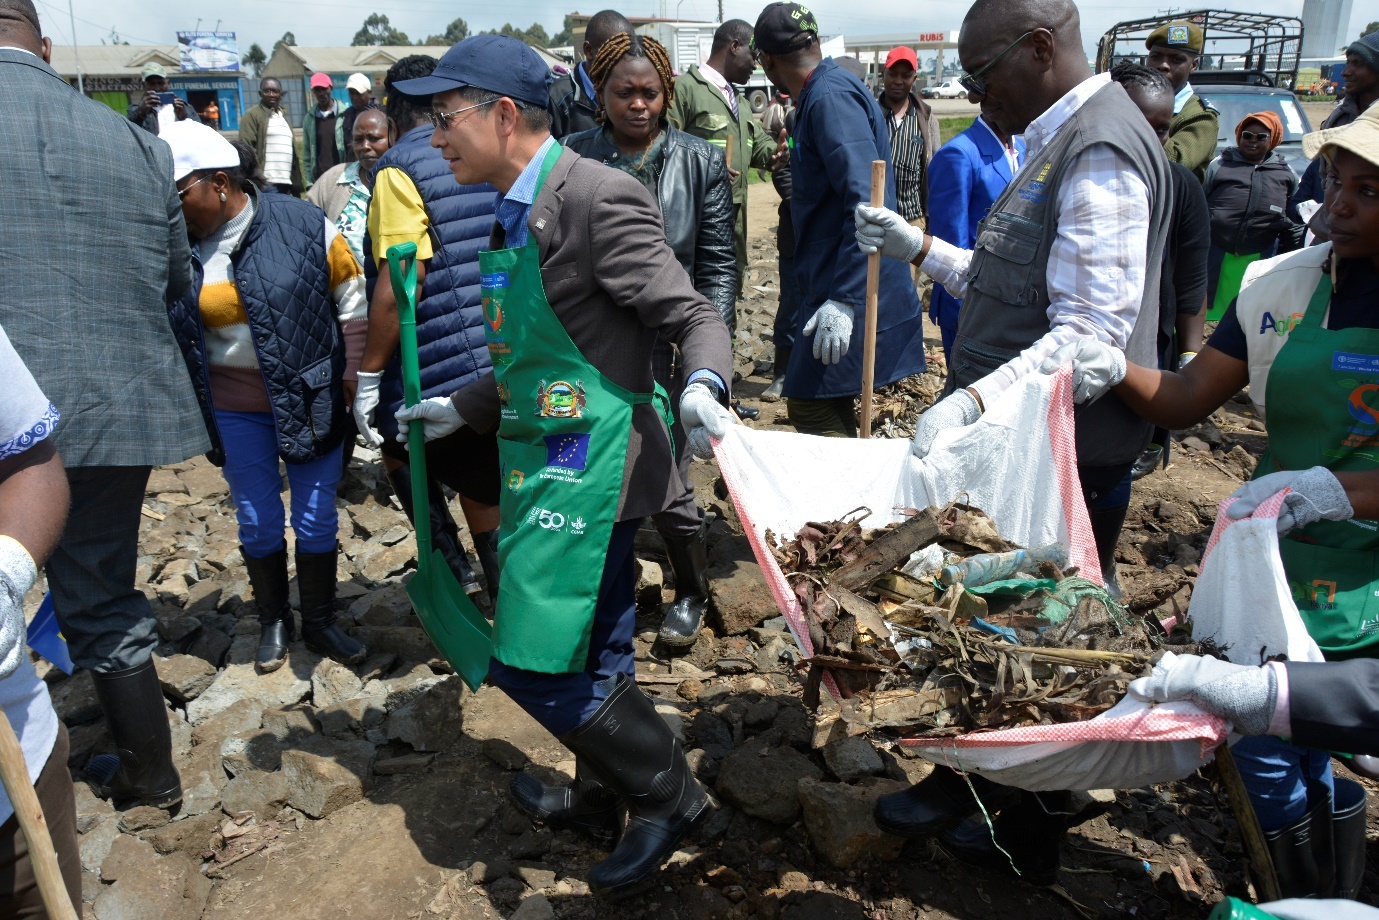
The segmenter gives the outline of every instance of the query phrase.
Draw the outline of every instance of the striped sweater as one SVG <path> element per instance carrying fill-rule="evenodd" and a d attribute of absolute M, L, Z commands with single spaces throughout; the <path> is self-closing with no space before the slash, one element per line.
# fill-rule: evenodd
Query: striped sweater
<path fill-rule="evenodd" d="M 244 209 L 214 233 L 196 243 L 205 273 L 199 303 L 214 404 L 218 410 L 243 412 L 270 412 L 269 396 L 259 368 L 246 313 L 235 283 L 231 257 L 252 222 L 256 207 L 252 196 Z M 363 272 L 344 237 L 323 214 L 322 223 L 331 275 L 332 297 L 337 309 L 346 349 L 346 380 L 356 380 L 367 333 L 367 305 Z"/>

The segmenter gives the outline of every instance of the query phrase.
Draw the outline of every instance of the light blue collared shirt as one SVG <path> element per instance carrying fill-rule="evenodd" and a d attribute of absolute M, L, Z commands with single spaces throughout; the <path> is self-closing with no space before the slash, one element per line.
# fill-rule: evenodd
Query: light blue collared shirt
<path fill-rule="evenodd" d="M 1194 94 L 1195 91 L 1190 82 L 1185 84 L 1175 95 L 1173 111 L 1175 115 L 1180 114 L 1182 109 Z"/>
<path fill-rule="evenodd" d="M 526 224 L 537 190 L 537 182 L 545 159 L 552 145 L 557 143 L 554 137 L 548 137 L 528 163 L 506 195 L 498 193 L 494 214 L 505 231 L 505 245 L 509 248 L 520 248 L 527 244 L 528 233 Z"/>

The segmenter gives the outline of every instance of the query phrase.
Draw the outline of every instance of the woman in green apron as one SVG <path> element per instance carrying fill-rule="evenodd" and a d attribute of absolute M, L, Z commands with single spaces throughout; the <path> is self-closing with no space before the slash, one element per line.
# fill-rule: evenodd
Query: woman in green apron
<path fill-rule="evenodd" d="M 1325 205 L 1333 242 L 1259 262 L 1247 272 L 1239 295 L 1199 356 L 1178 374 L 1125 365 L 1124 354 L 1089 340 L 1064 347 L 1044 363 L 1049 372 L 1072 360 L 1077 399 L 1094 399 L 1111 386 L 1127 404 L 1158 425 L 1177 430 L 1197 424 L 1248 384 L 1257 412 L 1267 425 L 1270 442 L 1252 481 L 1237 490 L 1229 515 L 1243 518 L 1274 494 L 1290 488 L 1279 517 L 1280 551 L 1289 584 L 1308 630 L 1329 660 L 1379 656 L 1379 109 L 1372 109 L 1349 126 L 1308 135 L 1303 144 L 1310 156 L 1323 155 L 1330 166 Z M 1329 755 L 1266 736 L 1244 739 L 1233 749 L 1271 850 L 1285 896 L 1352 894 L 1360 881 L 1341 870 L 1357 862 L 1341 858 L 1365 846 L 1364 788 L 1330 773 Z"/>
<path fill-rule="evenodd" d="M 529 47 L 511 38 L 483 34 L 458 43 L 442 58 L 432 76 L 396 84 L 401 93 L 433 96 L 433 139 L 461 184 L 491 183 L 500 190 L 490 250 L 479 252 L 485 329 L 494 372 L 448 397 L 434 397 L 397 413 L 398 425 L 422 419 L 428 441 L 466 425 L 480 431 L 497 430 L 503 483 L 498 554 L 502 575 L 495 614 L 489 678 L 576 754 L 576 783 L 552 789 L 521 773 L 511 789 L 519 807 L 554 826 L 578 830 L 614 852 L 589 872 L 590 888 L 618 896 L 644 881 L 710 813 L 713 801 L 692 774 L 681 745 L 634 682 L 634 537 L 641 518 L 662 509 L 676 495 L 668 400 L 651 376 L 651 352 L 658 335 L 679 346 L 691 371 L 679 411 L 686 428 L 708 428 L 721 435 L 730 419 L 723 397 L 732 366 L 728 330 L 714 309 L 692 286 L 669 248 L 655 204 L 635 179 L 564 150 L 549 134 L 546 106 L 550 70 Z"/>

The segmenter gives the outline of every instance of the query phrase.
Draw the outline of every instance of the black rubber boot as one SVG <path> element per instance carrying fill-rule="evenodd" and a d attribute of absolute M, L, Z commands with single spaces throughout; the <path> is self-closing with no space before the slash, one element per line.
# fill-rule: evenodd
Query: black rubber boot
<path fill-rule="evenodd" d="M 1089 519 L 1098 554 L 1102 575 L 1108 592 L 1115 600 L 1120 600 L 1122 594 L 1116 574 L 1116 545 L 1128 511 L 1128 504 L 1108 508 L 1088 509 Z"/>
<path fill-rule="evenodd" d="M 1365 787 L 1354 781 L 1337 776 L 1333 778 L 1335 791 L 1332 818 L 1333 849 L 1335 870 L 1335 897 L 1353 900 L 1357 898 L 1363 879 L 1366 856 L 1366 817 L 1367 795 Z"/>
<path fill-rule="evenodd" d="M 479 593 L 483 590 L 476 577 L 468 555 L 459 539 L 458 526 L 450 512 L 449 507 L 438 484 L 433 481 L 428 483 L 429 513 L 433 547 L 440 551 L 465 593 L 471 595 Z M 399 501 L 410 521 L 416 526 L 416 516 L 413 505 L 410 465 L 405 464 L 395 470 L 387 471 L 387 476 Z"/>
<path fill-rule="evenodd" d="M 883 830 L 896 835 L 911 838 L 927 838 L 952 827 L 979 810 L 973 788 L 989 811 L 995 810 L 1015 791 L 972 773 L 966 778 L 951 769 L 937 766 L 924 780 L 908 789 L 882 796 L 876 802 L 873 813 L 875 822 Z"/>
<path fill-rule="evenodd" d="M 955 828 L 938 835 L 941 847 L 955 858 L 972 865 L 1011 872 L 1030 884 L 1044 886 L 1055 884 L 1060 860 L 1060 844 L 1068 829 L 1072 818 L 1071 794 L 1067 792 L 1020 792 L 1018 798 L 1001 811 L 992 822 L 995 832 L 994 840 L 985 820 L 980 814 L 970 818 Z"/>
<path fill-rule="evenodd" d="M 336 565 L 338 548 L 322 553 L 296 552 L 296 560 L 303 638 L 309 650 L 347 665 L 361 663 L 368 653 L 364 645 L 342 631 L 336 624 L 334 605 L 337 584 Z"/>
<path fill-rule="evenodd" d="M 472 534 L 476 551 L 485 579 L 490 600 L 496 608 L 500 582 L 500 576 L 498 556 L 498 538 L 499 532 L 497 528 L 480 533 Z"/>
<path fill-rule="evenodd" d="M 1314 785 L 1309 788 L 1308 812 L 1292 825 L 1264 834 L 1266 845 L 1273 862 L 1282 898 L 1328 898 L 1335 890 L 1335 861 L 1333 849 L 1332 801 L 1324 786 Z"/>
<path fill-rule="evenodd" d="M 698 532 L 690 537 L 672 537 L 662 534 L 676 587 L 676 598 L 666 610 L 659 633 L 660 640 L 670 647 L 686 647 L 694 643 L 702 626 L 709 603 L 706 572 L 708 525 L 702 520 Z"/>
<path fill-rule="evenodd" d="M 763 401 L 772 402 L 779 400 L 782 396 L 786 370 L 788 366 L 792 349 L 788 347 L 777 347 L 775 350 L 773 366 L 773 380 L 760 397 Z"/>
<path fill-rule="evenodd" d="M 577 764 L 575 781 L 567 786 L 548 786 L 526 773 L 515 773 L 510 782 L 510 795 L 520 810 L 552 827 L 577 831 L 603 850 L 612 850 L 620 836 L 621 824 L 616 793 L 588 775 L 588 770 Z"/>
<path fill-rule="evenodd" d="M 561 740 L 594 777 L 617 794 L 628 813 L 628 823 L 613 854 L 590 869 L 587 879 L 592 891 L 614 897 L 630 895 L 664 863 L 681 843 L 716 808 L 713 799 L 694 777 L 680 743 L 655 710 L 653 703 L 625 675 L 619 674 L 611 694 L 588 720 Z"/>
<path fill-rule="evenodd" d="M 1138 480 L 1150 474 L 1157 468 L 1163 457 L 1163 446 L 1156 443 L 1150 443 L 1132 466 L 1132 480 Z"/>
<path fill-rule="evenodd" d="M 293 640 L 295 631 L 289 599 L 287 556 L 285 548 L 263 558 L 251 558 L 242 547 L 245 565 L 258 609 L 261 629 L 256 661 L 259 670 L 270 673 L 281 667 L 287 656 L 289 643 Z"/>
<path fill-rule="evenodd" d="M 151 657 L 146 663 L 118 671 L 103 673 L 92 672 L 94 688 L 118 751 L 118 755 L 102 755 L 91 758 L 85 774 L 99 793 L 119 801 L 133 801 L 172 811 L 183 801 L 180 779 L 172 760 L 171 732 L 162 692 Z"/>

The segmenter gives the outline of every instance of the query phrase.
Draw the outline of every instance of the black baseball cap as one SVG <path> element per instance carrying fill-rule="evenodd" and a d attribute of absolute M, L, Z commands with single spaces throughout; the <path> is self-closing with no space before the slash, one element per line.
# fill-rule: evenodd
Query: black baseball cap
<path fill-rule="evenodd" d="M 399 92 L 412 96 L 427 96 L 465 87 L 487 90 L 533 106 L 546 107 L 548 100 L 548 89 L 552 79 L 550 69 L 536 52 L 523 42 L 502 35 L 484 34 L 467 38 L 451 47 L 442 57 L 430 76 L 396 82 L 395 87 Z"/>
<path fill-rule="evenodd" d="M 802 49 L 818 39 L 818 27 L 814 15 L 808 8 L 794 2 L 777 2 L 769 5 L 762 11 L 755 25 L 752 43 L 753 50 L 771 54 L 786 54 Z"/>

